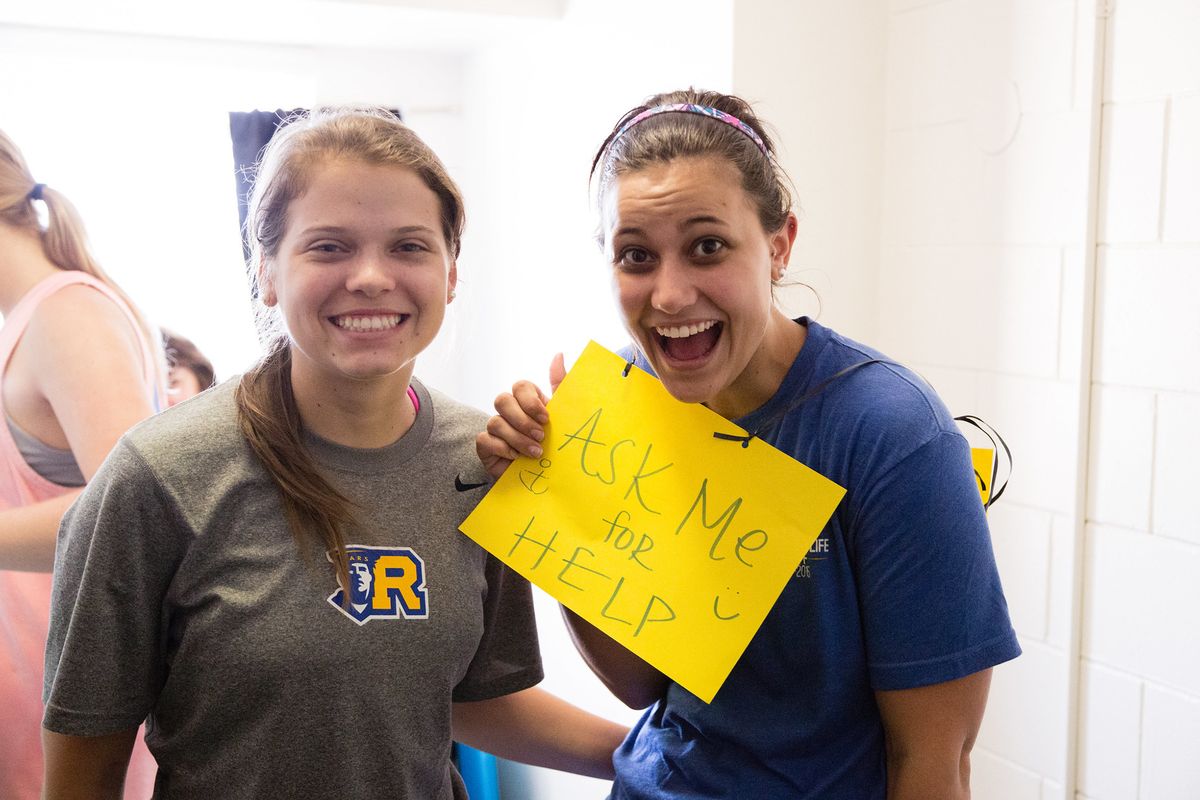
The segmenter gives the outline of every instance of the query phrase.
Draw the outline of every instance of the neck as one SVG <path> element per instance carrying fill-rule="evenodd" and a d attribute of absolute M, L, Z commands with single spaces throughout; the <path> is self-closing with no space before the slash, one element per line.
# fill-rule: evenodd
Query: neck
<path fill-rule="evenodd" d="M 727 419 L 734 420 L 744 416 L 759 408 L 775 395 L 806 341 L 807 328 L 791 319 L 777 308 L 773 308 L 761 344 L 744 371 L 734 384 L 706 403 L 709 408 Z"/>
<path fill-rule="evenodd" d="M 407 394 L 412 372 L 411 366 L 383 379 L 330 381 L 326 379 L 310 380 L 296 370 L 296 360 L 304 356 L 293 353 L 292 376 L 293 390 L 300 416 L 305 426 L 319 437 L 338 444 L 358 448 L 379 448 L 393 444 L 410 429 L 416 418 L 416 412 Z"/>
<path fill-rule="evenodd" d="M 59 270 L 45 255 L 40 236 L 37 231 L 16 227 L 0 222 L 0 277 L 0 312 L 7 316 L 23 296 L 38 283 Z"/>

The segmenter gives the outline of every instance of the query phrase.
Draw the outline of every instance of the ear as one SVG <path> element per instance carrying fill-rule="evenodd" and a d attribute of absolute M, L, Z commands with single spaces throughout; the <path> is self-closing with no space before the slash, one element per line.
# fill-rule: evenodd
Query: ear
<path fill-rule="evenodd" d="M 452 261 L 449 269 L 447 289 L 447 304 L 453 301 L 456 295 L 457 277 L 457 266 L 456 261 Z"/>
<path fill-rule="evenodd" d="M 781 280 L 788 266 L 798 230 L 798 220 L 794 212 L 789 212 L 785 221 L 779 229 L 769 235 L 769 245 L 771 257 L 771 277 L 773 282 Z"/>
<path fill-rule="evenodd" d="M 259 289 L 261 301 L 268 307 L 275 307 L 278 302 L 273 273 L 267 266 L 266 258 L 260 258 L 256 274 L 257 284 Z"/>

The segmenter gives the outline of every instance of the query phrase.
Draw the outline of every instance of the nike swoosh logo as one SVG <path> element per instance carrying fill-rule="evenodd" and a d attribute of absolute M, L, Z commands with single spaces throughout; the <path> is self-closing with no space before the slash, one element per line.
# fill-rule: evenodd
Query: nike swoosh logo
<path fill-rule="evenodd" d="M 486 482 L 470 483 L 464 483 L 461 478 L 461 476 L 455 476 L 455 489 L 459 492 L 466 492 L 486 485 Z"/>

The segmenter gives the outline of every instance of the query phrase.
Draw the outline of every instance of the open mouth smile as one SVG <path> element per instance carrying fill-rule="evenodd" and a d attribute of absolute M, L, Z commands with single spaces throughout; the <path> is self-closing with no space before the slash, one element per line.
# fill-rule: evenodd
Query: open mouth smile
<path fill-rule="evenodd" d="M 660 350 L 672 361 L 693 361 L 707 356 L 717 344 L 723 330 L 723 323 L 712 319 L 678 326 L 655 326 L 656 339 Z"/>
<path fill-rule="evenodd" d="M 347 315 L 330 317 L 330 321 L 339 328 L 353 332 L 375 332 L 388 330 L 397 327 L 407 319 L 409 315 L 405 314 L 382 314 L 378 315 Z"/>

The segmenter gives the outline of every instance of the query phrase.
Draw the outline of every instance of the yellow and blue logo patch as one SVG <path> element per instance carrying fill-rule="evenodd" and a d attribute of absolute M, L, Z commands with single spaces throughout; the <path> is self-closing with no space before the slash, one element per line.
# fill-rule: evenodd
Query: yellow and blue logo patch
<path fill-rule="evenodd" d="M 428 615 L 428 594 L 425 585 L 425 566 L 423 560 L 412 549 L 404 547 L 374 547 L 350 544 L 346 549 L 349 566 L 350 587 L 341 586 L 327 598 L 328 602 L 359 625 L 363 625 L 374 619 L 426 619 Z M 332 562 L 332 555 L 326 557 Z"/>

